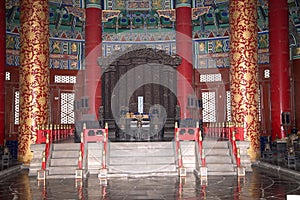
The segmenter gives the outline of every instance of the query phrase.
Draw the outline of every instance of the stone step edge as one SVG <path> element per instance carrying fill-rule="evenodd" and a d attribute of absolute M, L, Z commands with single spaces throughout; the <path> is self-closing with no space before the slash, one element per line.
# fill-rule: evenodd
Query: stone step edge
<path fill-rule="evenodd" d="M 163 166 L 168 165 L 168 166 L 171 165 L 176 165 L 175 161 L 174 163 L 169 163 L 169 162 L 167 163 L 151 163 L 153 164 L 145 163 L 140 163 L 138 164 L 134 163 L 130 164 L 132 163 L 124 164 L 117 164 L 119 163 L 115 164 L 110 164 L 109 162 L 108 166 L 113 166 L 111 167 L 118 166 L 137 166 L 135 165 L 143 166 L 148 165 L 146 166 L 161 165 L 165 165 Z"/>
<path fill-rule="evenodd" d="M 159 156 L 155 156 L 141 155 L 137 155 L 139 156 L 133 155 L 129 155 L 125 156 L 127 155 L 122 156 L 118 155 L 120 156 L 116 156 L 112 155 L 114 156 L 109 155 L 110 160 L 112 158 L 118 159 L 121 158 L 141 158 L 145 159 L 145 157 L 148 158 L 172 158 L 176 156 L 174 155 Z"/>
<path fill-rule="evenodd" d="M 129 177 L 133 177 L 137 178 L 140 177 L 144 177 L 161 176 L 163 177 L 168 176 L 178 176 L 178 172 L 158 172 L 156 173 L 145 173 L 141 174 L 135 173 L 137 174 L 125 173 L 108 173 L 108 178 L 118 178 L 125 177 L 123 178 Z"/>

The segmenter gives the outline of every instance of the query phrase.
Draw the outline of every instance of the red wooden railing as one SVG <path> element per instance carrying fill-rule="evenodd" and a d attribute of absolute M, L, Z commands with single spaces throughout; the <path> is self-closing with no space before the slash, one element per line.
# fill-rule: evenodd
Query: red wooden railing
<path fill-rule="evenodd" d="M 61 140 L 66 139 L 73 134 L 73 128 L 70 126 L 64 125 L 60 127 L 59 125 L 54 125 L 54 129 L 52 128 L 52 124 L 48 124 L 50 125 L 42 126 L 38 126 L 36 133 L 36 139 L 35 144 L 45 144 L 45 149 L 42 154 L 42 170 L 46 170 L 47 166 L 47 161 L 51 152 L 51 144 L 54 142 L 52 141 L 57 141 Z"/>
<path fill-rule="evenodd" d="M 237 154 L 236 159 L 237 163 L 237 167 L 240 167 L 241 165 L 240 151 L 240 148 L 237 148 Z"/>
<path fill-rule="evenodd" d="M 50 137 L 51 133 L 50 127 L 46 126 L 47 127 L 43 126 L 38 126 L 38 128 L 36 132 L 36 136 L 37 136 L 36 140 L 36 144 L 41 144 L 46 143 L 46 141 L 47 133 Z"/>
<path fill-rule="evenodd" d="M 60 141 L 68 139 L 74 132 L 74 130 L 71 125 L 53 125 L 54 128 L 52 128 L 52 124 L 44 126 L 38 126 L 36 133 L 36 139 L 35 143 L 38 144 L 45 144 L 46 142 L 46 137 L 48 133 L 49 135 L 49 142 L 51 143 L 54 141 Z"/>
<path fill-rule="evenodd" d="M 221 123 L 220 122 L 216 123 L 209 123 L 205 126 L 203 127 L 205 136 L 214 137 L 218 139 L 220 139 L 229 140 L 231 144 L 232 150 L 232 152 L 236 161 L 237 167 L 240 167 L 241 163 L 240 154 L 240 150 L 237 146 L 236 142 L 237 140 L 242 141 L 244 140 L 244 128 L 241 123 L 225 122 Z"/>
<path fill-rule="evenodd" d="M 46 136 L 45 150 L 43 151 L 42 158 L 42 170 L 46 170 L 46 165 L 50 151 L 50 142 L 49 133 L 47 133 Z"/>
<path fill-rule="evenodd" d="M 176 122 L 175 125 L 175 133 L 174 137 L 176 142 L 176 150 L 178 158 L 178 166 L 179 168 L 183 167 L 182 158 L 180 147 L 180 141 L 196 141 L 198 145 L 198 149 L 201 160 L 201 166 L 205 166 L 206 164 L 203 146 L 202 134 L 198 124 L 197 123 L 196 128 L 192 127 L 187 127 L 179 128 Z"/>
<path fill-rule="evenodd" d="M 232 150 L 234 156 L 236 161 L 238 160 L 237 156 L 238 158 L 238 149 L 236 144 L 235 131 L 233 131 L 231 135 L 232 135 L 230 142 L 231 142 Z M 237 163 L 237 164 L 239 168 L 238 161 Z"/>
<path fill-rule="evenodd" d="M 206 163 L 205 154 L 203 147 L 203 142 L 201 130 L 199 128 L 199 135 L 197 143 L 198 141 L 198 149 L 201 161 L 201 165 L 202 167 L 206 167 Z"/>
<path fill-rule="evenodd" d="M 82 161 L 84 157 L 85 144 L 89 142 L 99 142 L 103 143 L 102 162 L 102 169 L 106 169 L 106 157 L 107 151 L 108 133 L 108 124 L 106 123 L 104 129 L 87 129 L 85 124 L 84 123 L 83 130 L 83 131 L 81 135 L 80 154 L 79 160 L 78 163 L 78 168 L 80 169 L 82 169 Z M 81 168 L 79 165 L 81 161 Z"/>
<path fill-rule="evenodd" d="M 81 132 L 81 137 L 80 148 L 78 158 L 78 169 L 82 169 L 83 165 L 82 163 L 84 156 L 84 142 L 85 144 L 84 139 L 84 134 L 85 133 Z M 83 131 L 86 130 L 85 124 L 84 123 L 83 130 Z"/>
<path fill-rule="evenodd" d="M 215 122 L 213 123 L 207 123 L 207 124 L 203 126 L 204 134 L 210 137 L 212 137 L 220 139 L 229 139 L 233 136 L 230 135 L 233 131 L 235 131 L 236 135 L 235 134 L 236 140 L 244 141 L 244 128 L 242 124 L 241 123 L 225 122 Z"/>
<path fill-rule="evenodd" d="M 182 163 L 182 157 L 180 147 L 179 132 L 178 124 L 176 122 L 175 124 L 175 135 L 174 135 L 176 146 L 176 151 L 178 159 L 178 165 L 179 169 L 182 168 L 183 164 Z"/>

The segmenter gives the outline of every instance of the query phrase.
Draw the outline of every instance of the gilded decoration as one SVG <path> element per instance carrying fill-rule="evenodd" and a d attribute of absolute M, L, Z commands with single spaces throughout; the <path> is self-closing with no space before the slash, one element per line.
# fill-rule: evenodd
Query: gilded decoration
<path fill-rule="evenodd" d="M 48 66 L 49 60 L 49 38 L 48 1 L 46 0 L 29 0 L 29 1 L 20 1 L 21 13 L 21 30 L 20 39 L 21 45 L 20 66 L 21 64 L 20 73 L 20 127 L 18 155 L 21 162 L 25 163 L 29 163 L 32 157 L 30 149 L 30 145 L 35 142 L 36 136 L 36 129 L 38 124 L 46 124 L 48 121 L 48 105 L 47 100 L 49 97 L 49 70 Z"/>
<path fill-rule="evenodd" d="M 192 20 L 196 20 L 200 17 L 208 13 L 210 8 L 212 7 L 210 6 L 206 6 L 202 7 L 192 8 Z"/>
<path fill-rule="evenodd" d="M 125 7 L 125 1 L 121 0 L 117 0 L 115 1 L 115 5 L 114 9 L 118 9 L 123 10 Z"/>
<path fill-rule="evenodd" d="M 102 22 L 107 22 L 111 19 L 118 18 L 121 12 L 120 10 L 103 10 L 102 13 Z"/>
<path fill-rule="evenodd" d="M 160 17 L 164 17 L 168 19 L 170 19 L 170 21 L 175 21 L 176 19 L 176 13 L 175 9 L 170 9 L 168 10 L 157 10 L 157 12 L 159 16 Z"/>
<path fill-rule="evenodd" d="M 140 11 L 151 10 L 152 8 L 152 2 L 147 0 L 129 0 L 125 1 L 125 4 L 126 10 L 133 11 L 138 10 L 136 11 Z"/>
<path fill-rule="evenodd" d="M 232 0 L 230 4 L 230 9 L 231 17 L 230 24 L 231 32 L 230 51 L 231 73 L 232 116 L 234 122 L 244 124 L 245 138 L 250 140 L 250 146 L 249 153 L 252 158 L 259 152 L 260 145 L 259 140 L 258 106 L 258 73 L 257 69 L 258 57 L 257 58 L 258 50 L 257 15 L 256 5 L 258 1 L 254 0 L 239 1 L 241 0 Z"/>
<path fill-rule="evenodd" d="M 160 58 L 159 60 L 160 64 L 173 66 L 177 66 L 181 64 L 181 59 L 179 56 L 173 55 L 169 56 L 166 52 L 162 50 L 156 51 L 151 48 L 149 48 L 145 45 L 134 45 L 132 46 L 127 48 L 122 51 L 121 50 L 117 51 L 116 51 L 112 54 L 108 56 L 98 58 L 98 65 L 102 67 L 105 71 L 110 65 L 114 65 L 114 62 L 118 59 L 115 59 L 122 56 L 127 57 L 134 55 L 137 55 L 137 57 L 147 57 L 151 58 L 155 56 Z"/>
<path fill-rule="evenodd" d="M 171 8 L 171 4 L 170 1 L 166 0 L 150 0 L 152 1 L 144 0 L 106 0 L 106 4 L 107 10 L 113 9 L 120 10 L 126 10 L 133 11 L 137 10 L 139 11 L 143 11 L 151 9 L 152 10 L 165 9 L 169 9 Z"/>
<path fill-rule="evenodd" d="M 68 14 L 70 14 L 76 17 L 78 17 L 79 20 L 84 21 L 85 21 L 86 16 L 85 11 L 85 9 L 84 8 L 80 8 L 72 6 L 66 6 L 65 9 L 67 10 Z"/>

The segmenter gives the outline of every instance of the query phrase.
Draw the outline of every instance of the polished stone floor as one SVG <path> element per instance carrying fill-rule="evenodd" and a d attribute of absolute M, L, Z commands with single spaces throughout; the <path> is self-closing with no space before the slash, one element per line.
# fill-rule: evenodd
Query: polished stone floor
<path fill-rule="evenodd" d="M 48 180 L 45 182 L 38 182 L 35 177 L 28 177 L 26 170 L 14 175 L 10 175 L 0 180 L 0 200 L 13 199 L 30 200 L 49 199 L 53 200 L 94 199 L 128 200 L 137 199 L 161 199 L 165 200 L 182 199 L 192 200 L 197 199 L 210 199 L 214 200 L 223 199 L 234 200 L 239 199 L 244 200 L 259 199 L 257 200 L 272 199 L 286 199 L 287 195 L 300 195 L 300 180 L 295 178 L 261 169 L 255 168 L 253 173 L 247 173 L 245 178 L 238 179 L 236 176 L 209 176 L 207 182 L 202 182 L 192 174 L 188 175 L 184 180 L 177 177 L 153 177 L 131 178 L 110 178 L 107 185 L 101 185 L 96 176 L 90 176 L 85 182 L 75 181 L 74 179 Z M 300 196 L 295 198 L 300 200 Z"/>

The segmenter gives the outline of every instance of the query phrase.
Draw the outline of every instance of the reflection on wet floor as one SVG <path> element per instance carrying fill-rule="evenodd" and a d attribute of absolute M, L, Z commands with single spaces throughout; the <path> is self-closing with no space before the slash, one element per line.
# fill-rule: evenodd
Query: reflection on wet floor
<path fill-rule="evenodd" d="M 246 177 L 239 179 L 234 176 L 209 176 L 206 183 L 198 179 L 192 174 L 188 175 L 184 180 L 177 177 L 154 177 L 132 178 L 110 178 L 107 185 L 101 185 L 96 176 L 91 176 L 83 182 L 77 181 L 74 179 L 48 180 L 45 182 L 38 182 L 35 177 L 28 177 L 26 171 L 11 177 L 0 180 L 0 199 L 22 199 L 27 200 L 34 199 L 102 199 L 121 200 L 144 199 L 163 199 L 167 200 L 180 199 L 186 199 L 190 200 L 197 199 L 214 199 L 212 200 L 223 199 L 234 200 L 239 199 L 243 200 L 258 199 L 286 199 L 287 194 L 300 195 L 300 180 L 274 173 L 265 172 L 261 169 L 254 168 L 253 173 L 247 173 Z"/>

